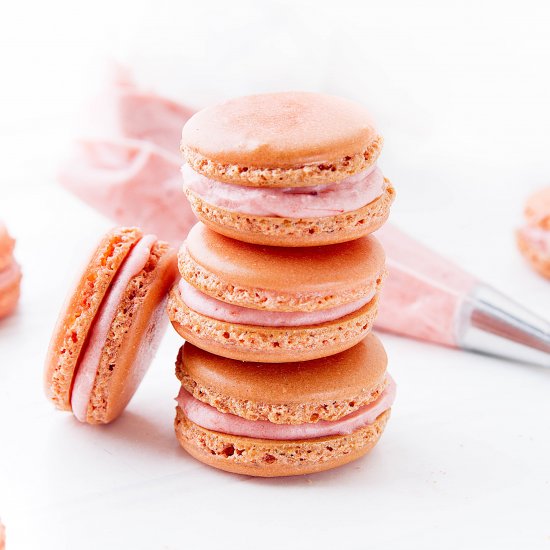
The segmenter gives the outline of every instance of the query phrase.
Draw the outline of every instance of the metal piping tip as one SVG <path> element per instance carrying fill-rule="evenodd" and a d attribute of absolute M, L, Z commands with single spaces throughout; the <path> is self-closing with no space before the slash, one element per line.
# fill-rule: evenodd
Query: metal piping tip
<path fill-rule="evenodd" d="M 479 284 L 463 302 L 456 319 L 456 341 L 459 347 L 504 358 L 546 367 L 550 367 L 550 323 L 529 311 L 503 294 L 484 284 Z"/>

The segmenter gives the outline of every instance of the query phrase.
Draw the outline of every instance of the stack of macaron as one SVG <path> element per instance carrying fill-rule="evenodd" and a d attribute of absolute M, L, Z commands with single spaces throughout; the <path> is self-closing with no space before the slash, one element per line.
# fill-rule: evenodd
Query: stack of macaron
<path fill-rule="evenodd" d="M 396 387 L 386 370 L 388 360 L 379 339 L 370 333 L 377 312 L 378 296 L 385 273 L 385 251 L 371 234 L 385 223 L 395 192 L 376 164 L 383 143 L 364 108 L 348 100 L 320 94 L 292 92 L 242 97 L 199 112 L 185 124 L 182 135 L 184 190 L 199 221 L 177 254 L 181 281 L 174 286 L 168 299 L 168 317 L 185 342 L 178 356 L 175 372 L 182 386 L 177 399 L 175 430 L 181 445 L 196 459 L 223 470 L 259 476 L 296 475 L 326 470 L 361 457 L 376 444 L 387 422 Z"/>
<path fill-rule="evenodd" d="M 13 253 L 15 242 L 8 232 L 6 226 L 0 221 L 0 319 L 9 315 L 16 309 L 20 294 L 21 270 L 14 258 Z"/>

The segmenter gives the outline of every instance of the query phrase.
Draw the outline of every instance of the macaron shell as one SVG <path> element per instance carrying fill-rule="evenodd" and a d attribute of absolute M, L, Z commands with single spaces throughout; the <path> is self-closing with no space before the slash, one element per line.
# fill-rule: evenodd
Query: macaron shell
<path fill-rule="evenodd" d="M 273 246 L 296 247 L 304 247 L 337 244 L 353 240 L 369 234 L 380 228 L 388 218 L 390 207 L 395 197 L 395 190 L 386 178 L 386 189 L 383 195 L 361 208 L 354 211 L 318 218 L 291 218 L 258 216 L 239 213 L 206 203 L 195 193 L 189 189 L 184 190 L 196 216 L 211 229 L 227 237 L 253 244 Z"/>
<path fill-rule="evenodd" d="M 298 165 L 335 160 L 364 150 L 377 136 L 371 117 L 361 105 L 340 97 L 307 92 L 284 92 L 279 93 L 251 95 L 230 100 L 198 112 L 187 121 L 182 132 L 182 145 L 222 164 L 242 164 L 253 167 L 293 167 Z"/>
<path fill-rule="evenodd" d="M 382 140 L 375 129 L 371 117 L 361 105 L 340 97 L 304 92 L 287 92 L 242 97 L 202 110 L 189 119 L 182 131 L 182 151 L 187 162 L 197 171 L 218 180 L 245 185 L 268 187 L 312 185 L 336 181 L 366 168 L 374 163 L 382 147 Z"/>
<path fill-rule="evenodd" d="M 208 387 L 236 399 L 275 405 L 288 404 L 300 404 L 311 401 L 322 402 L 344 400 L 363 391 L 369 392 L 384 382 L 387 365 L 387 355 L 379 338 L 374 334 L 370 334 L 354 347 L 335 356 L 325 357 L 310 361 L 274 364 L 270 363 L 245 362 L 223 358 L 205 351 L 189 343 L 185 343 L 180 350 L 184 370 L 198 385 Z"/>
<path fill-rule="evenodd" d="M 175 429 L 176 435 L 183 448 L 196 459 L 215 468 L 234 473 L 263 477 L 291 476 L 314 473 L 334 468 L 346 464 L 363 456 L 375 446 L 384 430 L 392 409 L 387 410 L 378 417 L 375 422 L 348 435 L 286 442 L 242 437 L 210 431 L 189 421 L 179 406 L 176 410 Z"/>
<path fill-rule="evenodd" d="M 166 327 L 167 321 L 165 308 L 167 293 L 177 277 L 177 266 L 175 253 L 166 243 L 158 242 L 152 247 L 150 260 L 143 270 L 130 281 L 111 326 L 110 337 L 106 343 L 101 357 L 88 408 L 87 419 L 88 423 L 94 424 L 111 422 L 121 414 L 133 396 L 148 368 Z"/>
<path fill-rule="evenodd" d="M 267 327 L 230 323 L 211 318 L 194 311 L 186 306 L 176 285 L 170 292 L 168 303 L 168 314 L 173 326 L 182 337 L 202 349 L 224 357 L 245 361 L 256 361 L 276 363 L 307 360 L 335 354 L 351 347 L 364 338 L 370 331 L 377 313 L 378 297 L 376 296 L 367 304 L 358 310 L 341 318 L 321 324 L 301 327 Z"/>
<path fill-rule="evenodd" d="M 385 273 L 385 255 L 381 246 L 373 236 L 368 236 L 349 242 L 325 246 L 301 248 L 271 247 L 246 243 L 223 236 L 209 229 L 200 222 L 192 228 L 178 255 L 180 272 L 185 280 L 203 292 L 223 301 L 257 309 L 284 311 L 311 311 L 329 308 L 356 300 L 372 291 L 381 281 Z M 272 300 L 265 299 L 266 292 L 274 295 Z"/>
<path fill-rule="evenodd" d="M 138 228 L 115 228 L 104 236 L 92 256 L 73 292 L 70 293 L 60 313 L 47 353 L 44 378 L 46 395 L 59 409 L 71 411 L 70 394 L 77 363 L 91 326 L 103 300 L 116 274 L 132 248 L 143 235 Z"/>
<path fill-rule="evenodd" d="M 516 234 L 516 239 L 519 250 L 535 271 L 545 278 L 550 279 L 550 256 L 544 253 L 530 242 L 522 233 L 520 229 Z"/>

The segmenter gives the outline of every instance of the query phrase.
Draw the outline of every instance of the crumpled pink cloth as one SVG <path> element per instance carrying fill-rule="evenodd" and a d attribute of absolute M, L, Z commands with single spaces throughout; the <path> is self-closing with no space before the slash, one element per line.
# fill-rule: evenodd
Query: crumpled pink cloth
<path fill-rule="evenodd" d="M 175 245 L 183 241 L 196 219 L 183 192 L 180 172 L 181 160 L 179 149 L 182 127 L 194 111 L 184 106 L 157 95 L 139 90 L 124 71 L 118 68 L 108 89 L 93 101 L 69 157 L 59 170 L 58 177 L 61 184 L 85 202 L 119 224 L 140 226 L 146 233 L 153 233 Z"/>

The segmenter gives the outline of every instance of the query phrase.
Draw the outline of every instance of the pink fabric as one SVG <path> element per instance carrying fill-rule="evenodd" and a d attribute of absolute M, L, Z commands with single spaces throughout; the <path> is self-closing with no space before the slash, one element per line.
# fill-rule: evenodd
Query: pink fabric
<path fill-rule="evenodd" d="M 158 238 L 153 235 L 146 235 L 140 239 L 130 252 L 121 267 L 109 289 L 94 320 L 88 336 L 88 340 L 77 366 L 77 371 L 71 396 L 71 404 L 73 412 L 77 419 L 82 422 L 86 422 L 87 410 L 102 351 L 108 336 L 110 328 L 124 292 L 131 279 L 139 273 L 145 266 L 150 256 L 150 250 Z"/>
<path fill-rule="evenodd" d="M 276 424 L 265 420 L 253 421 L 228 413 L 222 413 L 215 408 L 195 398 L 182 387 L 176 401 L 190 421 L 204 428 L 222 433 L 254 438 L 274 440 L 294 440 L 319 438 L 337 435 L 346 435 L 374 422 L 378 416 L 391 407 L 395 399 L 396 385 L 392 378 L 388 374 L 388 382 L 384 391 L 377 400 L 336 421 L 322 421 L 294 425 L 284 424 Z"/>
<path fill-rule="evenodd" d="M 328 309 L 310 312 L 282 312 L 259 310 L 231 304 L 216 299 L 203 293 L 181 278 L 179 288 L 183 301 L 190 309 L 207 316 L 221 321 L 249 325 L 276 327 L 288 327 L 312 325 L 319 324 L 337 319 L 356 311 L 365 305 L 374 297 L 375 291 L 360 300 L 340 306 Z"/>
<path fill-rule="evenodd" d="M 90 106 L 88 118 L 81 125 L 70 156 L 60 169 L 58 177 L 61 184 L 81 199 L 121 225 L 136 225 L 176 245 L 182 242 L 196 219 L 181 189 L 179 142 L 183 125 L 193 113 L 191 109 L 154 94 L 138 90 L 125 72 L 118 68 L 111 84 Z"/>
<path fill-rule="evenodd" d="M 385 189 L 384 178 L 381 171 L 375 166 L 366 171 L 354 175 L 332 184 L 309 187 L 283 188 L 256 188 L 229 184 L 210 179 L 196 172 L 189 165 L 183 165 L 182 170 L 184 186 L 194 192 L 209 204 L 236 212 L 264 216 L 299 218 L 330 216 L 359 209 L 381 196 Z"/>

